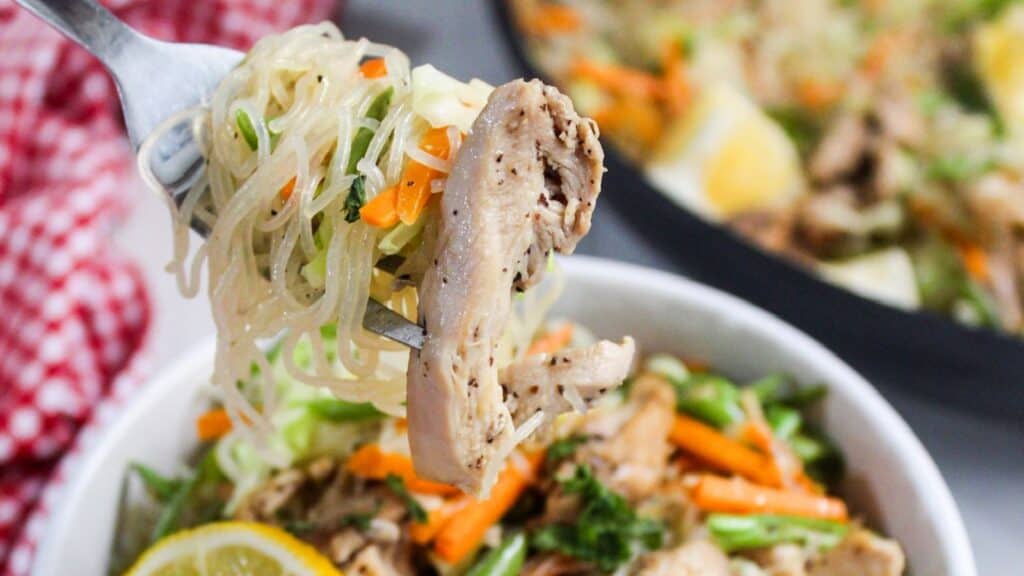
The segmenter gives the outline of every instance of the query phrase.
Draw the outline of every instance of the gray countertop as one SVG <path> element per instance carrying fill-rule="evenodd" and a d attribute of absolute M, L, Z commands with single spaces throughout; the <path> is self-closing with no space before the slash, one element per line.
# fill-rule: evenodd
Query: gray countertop
<path fill-rule="evenodd" d="M 973 415 L 966 415 L 901 392 L 883 382 L 874 382 L 913 428 L 933 456 L 951 488 L 967 524 L 981 576 L 1024 575 L 1024 422 L 995 422 Z M 430 62 L 459 78 L 478 77 L 495 84 L 519 75 L 487 1 L 475 0 L 357 0 L 349 2 L 342 29 L 347 36 L 363 36 L 402 47 L 416 64 Z M 163 267 L 169 257 L 168 237 L 169 227 L 166 209 L 156 197 L 143 196 L 119 237 L 120 244 L 142 262 L 152 290 L 156 313 L 155 351 L 158 364 L 165 364 L 212 330 L 206 300 L 183 301 Z M 684 273 L 663 257 L 607 203 L 596 213 L 593 231 L 580 247 L 581 252 Z"/>

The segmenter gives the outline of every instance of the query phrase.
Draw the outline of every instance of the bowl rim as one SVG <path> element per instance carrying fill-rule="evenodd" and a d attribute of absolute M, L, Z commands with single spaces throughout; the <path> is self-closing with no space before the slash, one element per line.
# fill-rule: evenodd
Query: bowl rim
<path fill-rule="evenodd" d="M 631 264 L 595 257 L 577 255 L 559 260 L 568 276 L 597 282 L 614 283 L 628 282 L 645 284 L 649 289 L 668 294 L 683 295 L 699 308 L 716 310 L 736 321 L 759 326 L 793 349 L 825 375 L 830 387 L 845 388 L 879 428 L 889 431 L 889 441 L 907 461 L 907 475 L 913 486 L 930 502 L 936 517 L 943 519 L 935 531 L 945 546 L 952 573 L 963 576 L 977 576 L 974 556 L 963 520 L 951 493 L 936 464 L 910 427 L 874 387 L 838 357 L 812 338 L 774 315 L 737 297 L 675 274 Z M 215 340 L 211 335 L 173 359 L 123 405 L 118 415 L 101 430 L 96 442 L 88 446 L 55 500 L 55 507 L 37 551 L 32 574 L 53 574 L 54 550 L 73 526 L 72 507 L 64 504 L 83 500 L 89 483 L 141 413 L 146 413 L 169 389 L 190 378 L 200 369 L 209 365 L 215 349 Z"/>

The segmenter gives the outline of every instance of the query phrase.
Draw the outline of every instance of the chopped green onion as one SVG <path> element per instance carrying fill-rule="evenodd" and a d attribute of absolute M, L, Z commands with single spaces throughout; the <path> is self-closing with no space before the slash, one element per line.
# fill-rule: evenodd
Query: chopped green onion
<path fill-rule="evenodd" d="M 787 383 L 786 377 L 780 374 L 773 374 L 761 378 L 747 385 L 747 389 L 751 390 L 763 406 L 773 402 L 777 401 L 785 388 Z"/>
<path fill-rule="evenodd" d="M 256 151 L 258 147 L 258 137 L 251 119 L 247 113 L 243 109 L 238 109 L 235 114 L 236 118 L 236 123 L 240 133 L 247 144 L 252 151 Z"/>
<path fill-rule="evenodd" d="M 140 463 L 132 463 L 131 467 L 139 476 L 148 491 L 156 500 L 162 504 L 167 504 L 181 486 L 184 480 L 173 478 L 165 477 L 151 468 Z"/>
<path fill-rule="evenodd" d="M 333 422 L 358 422 L 382 419 L 387 416 L 370 403 L 354 403 L 332 398 L 323 398 L 311 401 L 308 405 L 311 412 L 319 418 Z"/>
<path fill-rule="evenodd" d="M 341 522 L 342 526 L 350 526 L 355 528 L 360 531 L 364 532 L 368 530 L 371 522 L 376 516 L 380 508 L 379 504 L 373 511 L 361 514 L 355 513 L 344 516 Z"/>
<path fill-rule="evenodd" d="M 413 224 L 409 225 L 400 222 L 379 241 L 378 247 L 384 255 L 393 255 L 397 254 L 419 235 L 424 227 L 427 220 L 426 211 Z"/>
<path fill-rule="evenodd" d="M 677 386 L 677 410 L 683 412 L 721 429 L 743 420 L 744 414 L 739 402 L 739 390 L 735 385 L 724 377 L 710 374 L 693 374 L 681 386 Z"/>
<path fill-rule="evenodd" d="M 387 487 L 404 502 L 410 516 L 414 522 L 423 524 L 427 522 L 428 516 L 425 510 L 413 496 L 408 491 L 403 480 L 400 476 L 393 474 L 389 474 L 385 480 Z"/>
<path fill-rule="evenodd" d="M 828 395 L 828 390 L 826 386 L 818 384 L 808 386 L 798 387 L 778 398 L 778 402 L 785 405 L 798 408 L 804 407 L 814 403 Z"/>
<path fill-rule="evenodd" d="M 683 362 L 676 357 L 666 354 L 655 354 L 647 359 L 645 366 L 645 370 L 662 376 L 672 382 L 680 383 L 685 381 L 690 375 L 689 371 Z"/>
<path fill-rule="evenodd" d="M 350 155 L 346 169 L 346 174 L 355 174 L 357 171 L 357 164 L 365 155 L 375 132 L 374 130 L 362 126 L 356 133 L 351 145 Z M 389 88 L 375 98 L 371 104 L 367 112 L 367 118 L 379 121 L 383 119 L 389 106 L 393 92 L 393 88 Z"/>
<path fill-rule="evenodd" d="M 382 121 L 386 114 L 390 104 L 394 89 L 389 87 L 374 99 L 367 111 L 367 117 L 374 120 Z"/>
<path fill-rule="evenodd" d="M 774 436 L 781 440 L 786 440 L 793 436 L 802 427 L 802 416 L 798 410 L 780 405 L 772 405 L 766 409 L 766 418 Z"/>
<path fill-rule="evenodd" d="M 525 563 L 527 551 L 527 541 L 525 535 L 521 532 L 508 538 L 497 547 L 489 552 L 466 572 L 465 576 L 517 576 Z"/>
<path fill-rule="evenodd" d="M 707 527 L 715 542 L 728 553 L 736 551 L 771 547 L 783 543 L 795 543 L 813 546 L 820 549 L 826 549 L 836 546 L 843 538 L 849 529 L 846 524 L 827 520 L 777 515 L 749 515 L 711 514 L 707 520 Z"/>

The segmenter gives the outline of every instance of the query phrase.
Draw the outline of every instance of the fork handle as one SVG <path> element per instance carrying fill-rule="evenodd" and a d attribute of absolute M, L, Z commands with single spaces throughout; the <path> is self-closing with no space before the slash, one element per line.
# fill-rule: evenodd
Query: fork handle
<path fill-rule="evenodd" d="M 116 70 L 120 58 L 127 48 L 138 43 L 141 37 L 104 7 L 94 0 L 16 0 L 16 2 L 42 19 L 76 42 L 103 62 L 106 67 L 112 71 Z"/>

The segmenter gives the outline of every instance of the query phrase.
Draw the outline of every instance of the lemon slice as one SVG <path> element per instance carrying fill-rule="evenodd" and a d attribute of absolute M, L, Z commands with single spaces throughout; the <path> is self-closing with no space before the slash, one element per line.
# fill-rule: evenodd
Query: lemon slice
<path fill-rule="evenodd" d="M 313 548 L 280 529 L 257 523 L 237 522 L 221 522 L 178 533 L 163 539 L 147 550 L 126 576 L 212 576 L 244 574 L 250 576 L 342 576 L 332 563 Z"/>

